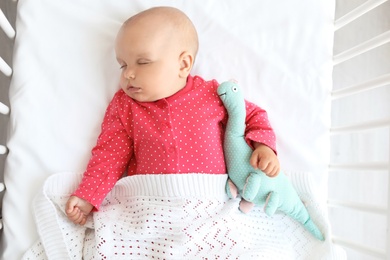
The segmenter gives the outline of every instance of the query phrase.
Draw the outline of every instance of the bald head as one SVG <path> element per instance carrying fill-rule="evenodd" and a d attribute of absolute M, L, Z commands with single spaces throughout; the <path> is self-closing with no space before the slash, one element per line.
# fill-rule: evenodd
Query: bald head
<path fill-rule="evenodd" d="M 120 29 L 116 38 L 115 48 L 116 56 L 122 72 L 121 77 L 120 85 L 127 95 L 136 100 L 142 102 L 150 102 L 171 96 L 186 86 L 188 77 L 193 66 L 198 47 L 198 40 L 196 31 L 191 21 L 184 13 L 177 9 L 170 7 L 156 7 L 144 11 L 128 19 Z"/>
<path fill-rule="evenodd" d="M 125 30 L 134 26 L 140 26 L 147 30 L 147 33 L 154 34 L 159 34 L 164 33 L 169 41 L 178 41 L 179 45 L 184 49 L 181 51 L 188 51 L 192 53 L 195 58 L 198 50 L 198 38 L 196 29 L 188 16 L 178 9 L 171 7 L 153 7 L 137 14 L 129 18 L 122 26 L 121 30 Z"/>

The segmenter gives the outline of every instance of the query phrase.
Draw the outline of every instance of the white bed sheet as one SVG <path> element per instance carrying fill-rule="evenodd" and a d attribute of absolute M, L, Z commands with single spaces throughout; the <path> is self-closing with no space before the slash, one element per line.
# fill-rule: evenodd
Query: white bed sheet
<path fill-rule="evenodd" d="M 332 63 L 334 1 L 324 0 L 287 0 L 265 1 L 250 0 L 244 1 L 227 0 L 179 1 L 163 1 L 141 0 L 137 1 L 39 0 L 18 0 L 17 33 L 14 54 L 14 71 L 10 91 L 11 113 L 8 142 L 9 152 L 6 163 L 5 182 L 7 189 L 3 202 L 4 229 L 0 249 L 2 259 L 18 259 L 38 238 L 32 214 L 31 203 L 46 178 L 54 173 L 63 171 L 83 172 L 100 129 L 100 125 L 106 106 L 118 87 L 119 67 L 116 61 L 113 47 L 115 35 L 122 22 L 130 16 L 151 6 L 160 5 L 176 6 L 186 12 L 197 28 L 200 40 L 200 49 L 193 72 L 207 79 L 216 78 L 219 82 L 233 78 L 237 80 L 244 89 L 247 98 L 266 109 L 277 135 L 278 153 L 283 168 L 287 171 L 309 172 L 314 176 L 317 198 L 325 200 L 327 187 L 327 168 L 329 161 L 330 98 Z"/>

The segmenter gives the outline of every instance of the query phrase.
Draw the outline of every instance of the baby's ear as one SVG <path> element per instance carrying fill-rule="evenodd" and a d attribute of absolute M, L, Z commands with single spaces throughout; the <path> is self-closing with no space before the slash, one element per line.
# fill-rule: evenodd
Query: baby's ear
<path fill-rule="evenodd" d="M 179 58 L 180 64 L 180 66 L 179 77 L 183 78 L 187 78 L 190 73 L 194 63 L 194 58 L 192 54 L 186 51 L 182 53 L 181 54 Z"/>

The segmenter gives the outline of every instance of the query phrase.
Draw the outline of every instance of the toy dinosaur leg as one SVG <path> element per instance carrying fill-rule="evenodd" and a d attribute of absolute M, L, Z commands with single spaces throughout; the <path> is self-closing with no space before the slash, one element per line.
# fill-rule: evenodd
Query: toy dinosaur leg
<path fill-rule="evenodd" d="M 241 212 L 245 213 L 245 214 L 251 211 L 251 210 L 254 206 L 255 204 L 252 202 L 247 201 L 244 199 L 243 198 L 240 202 L 239 208 Z"/>
<path fill-rule="evenodd" d="M 233 199 L 237 197 L 238 191 L 238 190 L 236 186 L 231 180 L 232 179 L 228 179 L 226 183 L 226 192 L 229 198 Z"/>
<path fill-rule="evenodd" d="M 241 194 L 243 198 L 247 201 L 252 202 L 255 198 L 260 188 L 261 182 L 261 177 L 259 173 L 257 173 L 253 172 L 255 173 L 250 173 L 246 180 L 246 183 Z"/>
<path fill-rule="evenodd" d="M 280 201 L 280 197 L 278 193 L 276 192 L 270 192 L 267 198 L 264 208 L 265 213 L 269 216 L 271 216 L 275 213 L 279 206 Z"/>

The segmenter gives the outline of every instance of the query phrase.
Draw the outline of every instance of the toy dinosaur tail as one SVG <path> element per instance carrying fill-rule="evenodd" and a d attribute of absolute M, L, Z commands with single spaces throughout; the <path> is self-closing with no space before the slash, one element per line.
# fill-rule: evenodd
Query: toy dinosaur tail
<path fill-rule="evenodd" d="M 267 215 L 271 216 L 278 210 L 282 211 L 303 225 L 305 229 L 307 229 L 313 236 L 322 241 L 325 240 L 321 232 L 317 226 L 312 220 L 306 208 L 295 192 L 290 194 L 289 198 L 291 201 L 295 201 L 295 203 L 289 202 L 291 203 L 283 203 L 280 198 L 280 195 L 276 192 L 271 192 L 268 196 L 265 206 L 265 211 Z"/>
<path fill-rule="evenodd" d="M 322 241 L 325 241 L 324 237 L 322 233 L 319 229 L 317 225 L 313 222 L 306 208 L 302 205 L 298 211 L 294 212 L 289 212 L 291 213 L 285 212 L 289 215 L 303 225 L 305 229 L 309 231 L 313 236 Z"/>
<path fill-rule="evenodd" d="M 303 222 L 304 227 L 311 233 L 313 234 L 313 236 L 322 241 L 324 241 L 325 240 L 322 234 L 322 233 L 314 222 L 313 222 L 310 217 L 304 224 Z"/>
<path fill-rule="evenodd" d="M 303 225 L 305 229 L 309 231 L 313 236 L 322 241 L 324 241 L 325 240 L 322 233 L 319 229 L 317 225 L 313 222 L 306 208 L 303 203 L 299 200 L 298 204 L 299 206 L 294 209 L 295 210 L 291 212 L 286 211 L 286 213 L 299 222 Z"/>

